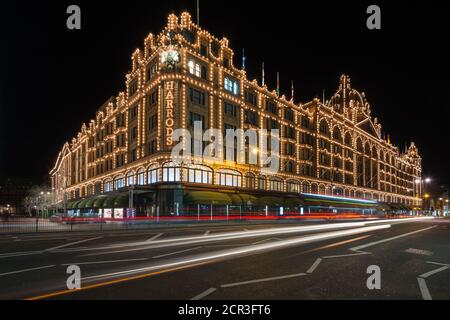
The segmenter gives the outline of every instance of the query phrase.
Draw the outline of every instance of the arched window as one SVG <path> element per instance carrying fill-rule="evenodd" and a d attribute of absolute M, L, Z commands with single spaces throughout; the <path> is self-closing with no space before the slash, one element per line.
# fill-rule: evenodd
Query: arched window
<path fill-rule="evenodd" d="M 145 171 L 142 167 L 141 169 L 139 169 L 136 176 L 137 177 L 136 181 L 137 179 L 137 185 L 145 185 Z"/>
<path fill-rule="evenodd" d="M 308 182 L 304 181 L 302 183 L 302 192 L 305 193 L 309 193 L 310 191 L 310 190 Z"/>
<path fill-rule="evenodd" d="M 259 176 L 258 179 L 258 189 L 261 190 L 265 190 L 266 188 L 266 177 L 264 176 Z"/>
<path fill-rule="evenodd" d="M 159 182 L 159 178 L 160 168 L 157 166 L 159 165 L 153 165 L 149 167 L 147 173 L 147 183 L 150 184 L 154 184 Z"/>
<path fill-rule="evenodd" d="M 274 177 L 269 179 L 269 189 L 272 191 L 283 191 L 283 181 L 281 179 Z"/>
<path fill-rule="evenodd" d="M 104 192 L 112 192 L 113 190 L 113 184 L 111 180 L 108 180 L 104 182 Z"/>
<path fill-rule="evenodd" d="M 206 166 L 198 165 L 192 165 L 183 169 L 184 171 L 184 177 L 185 181 L 191 183 L 208 184 L 212 184 L 213 182 L 213 170 L 210 168 Z"/>
<path fill-rule="evenodd" d="M 311 193 L 316 194 L 318 193 L 318 185 L 316 183 L 312 183 L 314 184 L 311 184 Z"/>
<path fill-rule="evenodd" d="M 180 167 L 176 164 L 172 162 L 164 164 L 163 169 L 163 181 L 166 182 L 176 182 L 180 181 Z"/>
<path fill-rule="evenodd" d="M 241 180 L 242 178 L 241 174 L 237 171 L 224 169 L 219 169 L 216 174 L 216 184 L 226 186 L 236 187 L 240 187 L 241 185 Z"/>
<path fill-rule="evenodd" d="M 333 139 L 340 142 L 342 141 L 341 133 L 339 128 L 337 127 L 335 127 L 333 131 Z"/>
<path fill-rule="evenodd" d="M 329 134 L 329 130 L 328 125 L 326 121 L 326 120 L 323 119 L 320 123 L 319 126 L 319 130 L 321 134 L 326 135 L 328 136 Z"/>
<path fill-rule="evenodd" d="M 128 172 L 126 176 L 126 186 L 133 186 L 135 183 L 135 173 L 133 172 Z"/>
<path fill-rule="evenodd" d="M 95 183 L 94 189 L 94 193 L 97 195 L 101 193 L 101 182 L 96 182 L 98 183 Z"/>
<path fill-rule="evenodd" d="M 292 161 L 288 161 L 286 164 L 286 172 L 293 173 L 294 171 L 294 163 Z"/>
<path fill-rule="evenodd" d="M 114 190 L 118 190 L 124 187 L 124 178 L 123 176 L 119 176 L 114 179 Z"/>
<path fill-rule="evenodd" d="M 301 186 L 299 182 L 295 180 L 288 180 L 286 184 L 287 188 L 287 192 L 296 193 L 300 193 L 301 191 Z"/>
<path fill-rule="evenodd" d="M 247 172 L 246 177 L 246 185 L 248 189 L 254 189 L 255 187 L 255 175 L 253 173 Z"/>
<path fill-rule="evenodd" d="M 326 190 L 325 186 L 321 184 L 319 187 L 319 194 L 323 194 L 322 195 L 326 194 Z"/>
<path fill-rule="evenodd" d="M 346 146 L 351 147 L 352 147 L 352 139 L 350 133 L 347 132 L 345 135 L 344 142 Z"/>

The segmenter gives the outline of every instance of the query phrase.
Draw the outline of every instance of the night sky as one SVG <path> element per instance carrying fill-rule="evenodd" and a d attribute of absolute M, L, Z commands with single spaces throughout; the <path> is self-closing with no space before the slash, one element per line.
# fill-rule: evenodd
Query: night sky
<path fill-rule="evenodd" d="M 201 0 L 201 26 L 220 38 L 226 36 L 235 52 L 235 64 L 240 66 L 242 47 L 246 50 L 249 79 L 260 78 L 262 60 L 266 66 L 266 80 L 270 88 L 275 89 L 276 71 L 280 71 L 281 91 L 289 97 L 291 79 L 295 81 L 296 102 L 306 102 L 317 96 L 321 98 L 323 89 L 329 97 L 336 91 L 341 73 L 350 74 L 354 88 L 365 92 L 372 109 L 372 114 L 377 117 L 393 142 L 403 149 L 412 140 L 416 142 L 423 157 L 425 174 L 432 177 L 437 184 L 449 183 L 449 118 L 450 67 L 448 47 L 449 32 L 448 11 L 439 2 L 389 1 L 394 3 L 354 1 L 287 1 Z M 27 178 L 44 183 L 61 147 L 79 131 L 83 122 L 88 122 L 93 118 L 98 107 L 111 96 L 124 89 L 125 74 L 130 68 L 132 51 L 142 46 L 148 32 L 159 33 L 166 23 L 168 14 L 189 10 L 195 19 L 195 0 L 133 1 L 74 1 L 5 1 L 0 4 L 1 49 L 0 54 L 0 178 Z M 82 13 L 82 28 L 79 32 L 66 29 L 66 7 L 71 4 L 80 5 Z M 382 11 L 382 30 L 371 31 L 366 28 L 366 7 L 371 4 L 378 4 Z"/>

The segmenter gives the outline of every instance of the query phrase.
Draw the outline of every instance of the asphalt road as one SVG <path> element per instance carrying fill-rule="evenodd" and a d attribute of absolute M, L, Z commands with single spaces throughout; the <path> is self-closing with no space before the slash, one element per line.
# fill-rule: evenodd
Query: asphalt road
<path fill-rule="evenodd" d="M 0 236 L 0 299 L 232 299 L 450 299 L 450 219 L 429 219 L 417 221 L 376 221 L 310 222 L 275 224 L 199 225 L 199 226 L 111 232 L 4 235 Z M 78 265 L 81 271 L 81 290 L 68 290 L 66 284 L 68 276 L 66 272 L 69 265 Z M 368 266 L 379 266 L 381 288 L 372 290 L 367 288 Z"/>

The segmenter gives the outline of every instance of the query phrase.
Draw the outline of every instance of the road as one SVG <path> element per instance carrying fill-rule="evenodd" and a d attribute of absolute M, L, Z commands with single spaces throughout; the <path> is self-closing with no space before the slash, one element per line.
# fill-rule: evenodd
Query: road
<path fill-rule="evenodd" d="M 289 299 L 450 299 L 450 219 L 424 219 L 420 220 L 376 220 L 331 222 L 309 221 L 292 223 L 210 225 L 142 230 L 109 232 L 6 235 L 0 236 L 0 299 L 195 299 Z M 81 271 L 81 290 L 68 290 L 66 284 L 68 276 L 66 272 L 69 265 L 78 265 Z M 380 268 L 381 289 L 369 290 L 366 283 L 369 276 L 367 268 L 374 265 Z"/>

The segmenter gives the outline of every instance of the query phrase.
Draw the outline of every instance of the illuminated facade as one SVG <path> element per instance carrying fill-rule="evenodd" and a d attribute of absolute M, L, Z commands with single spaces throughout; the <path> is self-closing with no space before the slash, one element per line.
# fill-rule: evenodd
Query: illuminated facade
<path fill-rule="evenodd" d="M 421 189 L 415 181 L 421 179 L 421 159 L 413 142 L 404 153 L 382 136 L 381 123 L 371 117 L 371 109 L 364 94 L 352 89 L 349 76 L 341 77 L 338 91 L 326 102 L 316 99 L 304 104 L 297 104 L 253 81 L 247 80 L 245 70 L 233 66 L 234 55 L 226 38 L 218 39 L 192 23 L 189 13 L 184 13 L 179 17 L 170 14 L 166 28 L 157 36 L 151 34 L 145 39 L 144 48 L 133 52 L 131 70 L 126 76 L 126 91 L 108 100 L 98 111 L 94 120 L 82 126 L 78 135 L 64 146 L 50 175 L 53 188 L 61 201 L 66 190 L 69 199 L 88 198 L 103 194 L 126 192 L 132 184 L 137 194 L 147 194 L 153 211 L 156 207 L 163 213 L 172 212 L 184 203 L 189 191 L 217 191 L 225 194 L 242 193 L 257 195 L 295 195 L 301 193 L 330 195 L 402 204 L 406 207 L 420 206 Z M 216 128 L 222 131 L 232 128 L 279 129 L 281 134 L 280 151 L 280 171 L 277 175 L 262 176 L 258 165 L 238 164 L 232 161 L 210 162 L 188 166 L 178 166 L 172 162 L 170 152 L 174 144 L 172 134 L 175 129 L 182 128 L 192 131 L 195 121 L 201 121 L 204 129 Z M 248 148 L 239 152 L 248 153 Z"/>

